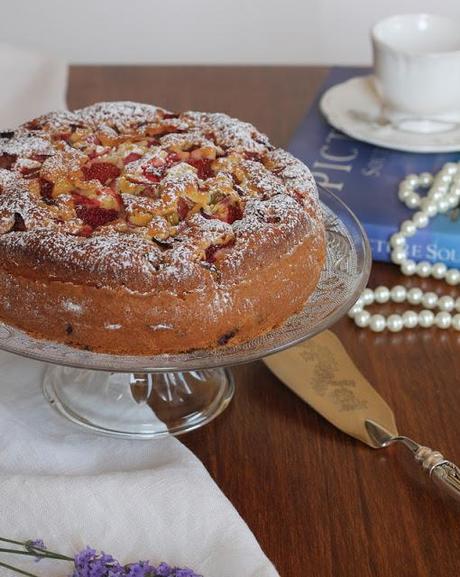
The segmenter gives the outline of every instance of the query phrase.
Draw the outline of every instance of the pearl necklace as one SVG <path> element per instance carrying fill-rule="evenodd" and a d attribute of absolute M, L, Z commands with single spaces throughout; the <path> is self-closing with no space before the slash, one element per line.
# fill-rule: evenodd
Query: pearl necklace
<path fill-rule="evenodd" d="M 401 272 L 406 276 L 431 277 L 442 280 L 451 286 L 460 285 L 460 271 L 455 268 L 448 269 L 444 263 L 439 262 L 432 264 L 427 261 L 416 262 L 408 258 L 407 238 L 414 236 L 417 230 L 428 226 L 430 219 L 458 207 L 460 203 L 460 164 L 448 163 L 433 177 L 430 173 L 424 172 L 419 175 L 411 174 L 402 181 L 399 187 L 398 198 L 410 209 L 417 210 L 411 219 L 403 221 L 398 232 L 393 234 L 390 240 L 392 262 L 400 266 Z M 390 289 L 382 285 L 374 290 L 366 288 L 348 314 L 354 321 L 357 326 L 363 328 L 367 327 L 376 332 L 381 332 L 387 329 L 394 332 L 417 327 L 428 328 L 434 325 L 442 329 L 452 328 L 460 332 L 460 298 L 455 300 L 449 296 L 438 297 L 434 292 L 424 292 L 418 288 L 407 290 L 404 286 L 398 285 Z M 372 314 L 365 308 L 375 303 L 383 304 L 390 301 L 396 303 L 408 302 L 413 305 L 420 305 L 425 308 L 419 312 L 408 310 L 401 315 L 393 313 L 387 317 L 380 314 Z M 423 198 L 416 192 L 417 188 L 430 189 Z M 436 315 L 432 309 L 439 309 Z"/>

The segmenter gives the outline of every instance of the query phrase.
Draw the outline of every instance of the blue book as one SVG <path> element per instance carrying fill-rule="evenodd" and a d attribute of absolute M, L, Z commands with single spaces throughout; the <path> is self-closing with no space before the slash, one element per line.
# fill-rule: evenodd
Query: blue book
<path fill-rule="evenodd" d="M 411 173 L 436 172 L 447 162 L 460 160 L 460 153 L 448 153 L 424 154 L 395 151 L 371 145 L 348 138 L 337 138 L 341 133 L 332 128 L 323 117 L 318 107 L 321 96 L 329 87 L 356 76 L 369 74 L 369 69 L 341 67 L 332 69 L 315 101 L 290 142 L 288 150 L 307 164 L 315 176 L 318 182 L 343 199 L 361 221 L 369 238 L 375 260 L 390 261 L 389 238 L 399 227 L 403 220 L 411 217 L 414 213 L 402 204 L 398 197 L 398 185 L 404 177 Z M 448 214 L 439 216 L 431 220 L 427 228 L 419 230 L 416 235 L 408 240 L 408 257 L 417 260 L 439 261 L 451 266 L 460 266 L 460 222 Z"/>

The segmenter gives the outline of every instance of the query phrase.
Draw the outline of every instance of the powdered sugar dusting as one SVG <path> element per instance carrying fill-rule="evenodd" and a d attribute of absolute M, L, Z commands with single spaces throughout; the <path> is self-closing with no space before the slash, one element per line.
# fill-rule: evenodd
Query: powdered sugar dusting
<path fill-rule="evenodd" d="M 81 315 L 83 312 L 83 306 L 79 303 L 74 302 L 70 300 L 65 300 L 62 305 L 64 310 L 72 313 L 77 315 Z"/>
<path fill-rule="evenodd" d="M 248 254 L 245 244 L 251 236 L 268 238 L 273 245 L 300 231 L 305 235 L 321 222 L 315 184 L 308 169 L 299 161 L 284 151 L 272 147 L 267 138 L 253 126 L 222 113 L 187 112 L 175 115 L 152 105 L 129 102 L 105 102 L 75 111 L 45 115 L 22 126 L 10 137 L 0 138 L 0 154 L 8 168 L 0 170 L 0 253 L 32 267 L 47 265 L 51 276 L 95 285 L 118 286 L 141 292 L 185 282 L 208 282 L 210 263 L 214 269 L 219 267 L 218 250 L 225 249 L 225 261 L 241 262 Z M 118 221 L 98 225 L 88 234 L 72 203 L 72 190 L 66 179 L 70 174 L 81 178 L 81 166 L 93 162 L 85 143 L 92 142 L 92 132 L 97 140 L 90 154 L 100 155 L 104 163 L 116 163 L 126 181 L 122 186 L 117 180 L 106 187 L 106 202 L 120 194 L 122 209 Z M 53 197 L 46 196 L 43 187 L 51 178 L 53 187 L 61 187 Z M 76 303 L 63 303 L 64 310 L 77 314 Z M 72 138 L 80 130 L 84 145 Z M 125 168 L 120 151 L 129 158 Z M 96 195 L 88 187 L 90 200 Z M 146 163 L 151 163 L 150 172 L 145 171 Z M 223 301 L 215 306 L 229 306 Z"/>

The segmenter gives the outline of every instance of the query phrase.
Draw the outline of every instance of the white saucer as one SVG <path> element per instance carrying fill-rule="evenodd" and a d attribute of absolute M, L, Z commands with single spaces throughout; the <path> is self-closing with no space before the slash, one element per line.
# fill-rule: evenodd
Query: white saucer
<path fill-rule="evenodd" d="M 358 140 L 382 147 L 403 151 L 427 153 L 460 151 L 460 122 L 449 130 L 425 133 L 402 130 L 394 124 L 389 123 L 381 125 L 378 120 L 381 113 L 381 102 L 375 89 L 373 76 L 356 77 L 332 87 L 325 92 L 320 101 L 320 108 L 327 120 L 333 127 Z"/>

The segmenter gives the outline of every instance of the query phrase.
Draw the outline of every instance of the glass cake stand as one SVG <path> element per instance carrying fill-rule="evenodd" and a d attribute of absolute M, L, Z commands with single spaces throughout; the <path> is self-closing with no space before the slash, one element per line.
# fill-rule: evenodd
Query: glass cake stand
<path fill-rule="evenodd" d="M 367 239 L 359 222 L 345 204 L 331 193 L 323 189 L 319 192 L 325 219 L 327 239 L 327 257 L 317 288 L 302 311 L 288 319 L 284 324 L 268 333 L 240 345 L 222 347 L 212 350 L 199 350 L 187 353 L 152 356 L 123 356 L 98 353 L 73 348 L 66 345 L 37 339 L 16 328 L 0 323 L 0 349 L 48 363 L 43 384 L 44 394 L 51 405 L 73 422 L 100 433 L 131 438 L 148 439 L 187 432 L 205 424 L 222 412 L 231 400 L 234 390 L 234 380 L 228 366 L 251 362 L 304 341 L 334 324 L 353 304 L 366 284 L 370 269 L 371 255 Z"/>

